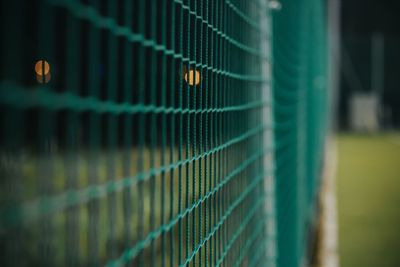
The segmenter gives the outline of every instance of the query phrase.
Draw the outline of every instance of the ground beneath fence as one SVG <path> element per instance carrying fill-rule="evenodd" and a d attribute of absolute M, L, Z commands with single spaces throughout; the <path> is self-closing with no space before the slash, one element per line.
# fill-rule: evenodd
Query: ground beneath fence
<path fill-rule="evenodd" d="M 341 267 L 366 267 L 370 266 L 389 267 L 395 267 L 400 266 L 400 158 L 400 134 L 368 135 L 347 135 L 341 134 L 338 139 L 338 156 L 339 162 L 337 180 L 337 192 L 339 219 L 339 250 Z"/>

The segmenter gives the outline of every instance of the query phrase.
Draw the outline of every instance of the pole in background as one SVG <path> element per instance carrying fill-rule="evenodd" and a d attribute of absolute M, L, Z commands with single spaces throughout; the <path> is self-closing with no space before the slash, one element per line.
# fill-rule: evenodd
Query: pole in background
<path fill-rule="evenodd" d="M 374 32 L 371 37 L 371 90 L 373 94 L 375 94 L 378 99 L 379 103 L 379 115 L 380 125 L 383 126 L 390 127 L 391 123 L 391 107 L 385 107 L 383 103 L 384 85 L 384 36 L 382 32 Z"/>
<path fill-rule="evenodd" d="M 372 36 L 371 54 L 372 60 L 371 68 L 372 76 L 371 86 L 372 92 L 376 93 L 380 100 L 382 101 L 384 86 L 384 36 L 380 31 L 379 33 L 375 32 Z"/>

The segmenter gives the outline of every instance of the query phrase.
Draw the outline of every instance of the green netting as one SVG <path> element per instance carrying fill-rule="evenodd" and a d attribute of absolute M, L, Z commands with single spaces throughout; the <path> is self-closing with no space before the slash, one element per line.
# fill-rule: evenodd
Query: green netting
<path fill-rule="evenodd" d="M 323 0 L 282 0 L 282 10 L 270 14 L 269 1 L 259 0 L 135 0 L 15 0 L 1 2 L 0 11 L 1 28 L 0 113 L 1 136 L 0 159 L 0 266 L 299 266 L 305 262 L 314 222 L 326 130 L 328 97 L 326 85 L 327 78 L 325 4 Z M 47 75 L 44 63 L 51 64 Z"/>
<path fill-rule="evenodd" d="M 1 2 L 1 48 L 0 107 L 1 139 L 0 266 L 7 266 L 231 266 L 274 266 L 274 228 L 272 142 L 272 127 L 269 64 L 269 27 L 267 2 L 255 0 L 208 1 L 194 0 L 144 1 L 118 0 L 58 0 L 40 1 L 14 0 Z M 49 77 L 35 73 L 35 63 L 45 59 L 50 65 Z M 46 73 L 43 63 L 38 72 Z"/>
<path fill-rule="evenodd" d="M 325 139 L 326 138 L 329 103 L 327 88 L 328 81 L 327 68 L 327 43 L 326 2 L 321 0 L 311 0 L 301 1 L 287 0 L 282 2 L 282 10 L 274 14 L 273 19 L 273 52 L 274 63 L 273 74 L 274 88 L 273 92 L 274 100 L 276 159 L 277 237 L 278 249 L 277 266 L 299 266 L 308 261 L 308 253 L 315 237 L 314 232 L 318 208 L 318 197 L 320 180 L 322 176 Z"/>

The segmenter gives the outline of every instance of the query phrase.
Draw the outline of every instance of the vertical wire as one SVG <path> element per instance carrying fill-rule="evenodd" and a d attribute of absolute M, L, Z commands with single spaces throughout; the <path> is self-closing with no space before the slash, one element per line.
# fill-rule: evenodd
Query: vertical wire
<path fill-rule="evenodd" d="M 234 161 L 236 152 L 231 148 L 227 148 L 222 151 L 220 165 L 221 163 L 222 172 L 220 176 L 221 180 L 225 179 L 229 171 L 229 161 Z M 232 132 L 230 120 L 232 113 L 220 113 L 220 118 L 219 125 L 221 133 L 221 143 L 225 143 L 230 132 Z M 227 1 L 220 1 L 217 7 L 217 14 L 219 14 L 216 20 L 217 28 L 221 29 L 221 31 L 228 35 L 227 29 L 227 25 L 224 21 L 226 14 Z M 225 108 L 230 104 L 227 100 L 227 96 L 226 89 L 231 79 L 225 75 L 221 75 L 219 81 L 220 102 L 221 108 Z M 218 53 L 219 57 L 217 65 L 219 69 L 230 71 L 228 65 L 225 55 L 226 51 L 226 40 L 220 37 L 218 43 L 219 51 Z M 234 223 L 232 217 L 236 213 L 233 210 L 232 213 L 224 224 L 222 228 L 222 251 L 224 251 L 228 244 L 229 233 Z M 222 215 L 227 214 L 227 208 L 229 204 L 232 182 L 225 184 L 222 189 Z M 227 258 L 226 256 L 223 262 L 225 266 L 230 266 L 229 257 L 230 253 Z M 236 183 L 237 176 L 241 173 L 235 175 L 233 182 Z M 235 92 L 231 92 L 232 95 Z"/>
<path fill-rule="evenodd" d="M 223 108 L 221 97 L 221 84 L 223 79 L 221 74 L 215 74 L 215 98 L 216 108 Z M 213 54 L 213 67 L 219 69 L 221 68 L 220 59 L 221 52 L 220 39 L 217 34 L 213 33 L 215 37 L 215 42 L 214 44 L 216 52 L 215 57 Z M 217 113 L 216 116 L 215 126 L 218 134 L 217 135 L 216 142 L 218 146 L 223 144 L 223 130 L 221 124 L 223 113 Z M 223 179 L 224 174 L 223 171 L 223 156 L 226 148 L 218 153 L 217 161 L 218 169 L 217 184 L 220 184 Z M 223 215 L 223 207 L 225 187 L 223 187 L 219 190 L 217 208 L 218 206 L 218 214 L 216 222 L 217 223 L 220 221 Z M 218 9 L 219 1 L 213 1 L 213 8 L 212 25 L 218 28 L 218 20 L 219 14 Z M 223 249 L 223 244 L 224 232 L 226 225 L 221 225 L 218 245 L 219 257 L 222 255 Z"/>
<path fill-rule="evenodd" d="M 228 252 L 225 257 L 224 263 L 226 266 L 231 265 L 231 259 L 232 251 L 235 247 L 237 241 L 233 243 L 231 249 L 227 250 L 228 245 L 231 240 L 229 239 L 233 228 L 235 228 L 235 217 L 237 214 L 238 207 L 231 211 L 227 211 L 232 201 L 232 195 L 235 189 L 235 185 L 240 181 L 240 176 L 243 171 L 242 171 L 234 176 L 232 183 L 227 184 L 224 187 L 224 192 L 223 213 L 224 215 L 229 213 L 229 217 L 225 222 L 224 235 L 223 242 L 224 252 Z M 226 142 L 235 130 L 235 124 L 240 120 L 240 116 L 237 116 L 236 121 L 232 120 L 233 117 L 233 113 L 226 112 L 221 114 L 221 119 L 222 143 L 226 143 Z M 222 157 L 223 171 L 222 179 L 226 178 L 232 165 L 233 167 L 236 163 L 237 153 L 237 149 L 231 148 L 226 148 Z M 230 106 L 232 104 L 226 90 L 229 85 L 231 80 L 224 74 L 221 78 L 221 104 L 223 108 Z M 224 32 L 227 33 L 227 26 L 224 22 L 225 12 L 227 9 L 227 1 L 221 1 L 219 7 L 219 14 L 217 23 L 218 27 Z M 220 43 L 219 45 L 220 49 L 219 60 L 221 69 L 227 69 L 227 63 L 225 55 L 226 44 L 226 40 L 220 37 Z M 232 96 L 236 94 L 233 87 L 228 94 Z M 235 146 L 241 145 L 239 144 Z"/>
<path fill-rule="evenodd" d="M 200 113 L 199 117 L 199 146 L 198 150 L 200 155 L 207 150 L 203 148 L 203 113 Z M 203 206 L 206 207 L 207 199 L 204 203 L 199 205 L 199 220 L 198 240 L 199 244 L 202 244 L 203 238 L 203 227 L 202 216 Z M 203 91 L 204 85 L 202 80 L 204 75 L 203 73 L 203 69 L 199 68 L 198 70 L 200 74 L 200 84 L 196 88 L 196 90 L 199 89 L 199 109 L 202 110 L 203 108 L 203 98 L 204 94 Z M 206 162 L 206 159 L 200 158 L 199 161 L 199 172 L 198 170 L 199 176 L 199 199 L 203 199 L 202 175 L 202 164 Z M 203 54 L 203 28 L 200 22 L 200 37 L 195 39 L 200 40 L 199 45 L 200 49 L 198 57 L 199 59 L 198 63 L 203 64 L 202 58 Z M 199 251 L 199 266 L 202 267 L 203 260 L 202 257 L 202 251 L 206 249 L 201 248 Z M 202 1 L 199 1 L 200 7 L 199 13 L 202 18 L 203 16 Z M 197 29 L 198 21 L 196 18 L 195 23 L 196 30 Z M 197 1 L 195 5 L 197 9 Z M 207 244 L 204 245 L 207 246 Z"/>
<path fill-rule="evenodd" d="M 224 75 L 220 74 L 216 74 L 216 104 L 217 108 L 224 108 L 222 97 L 222 90 Z M 222 49 L 220 36 L 216 35 L 215 40 L 216 55 L 214 57 L 214 66 L 218 69 L 222 69 L 221 58 Z M 217 114 L 217 122 L 216 127 L 218 134 L 217 142 L 218 146 L 224 143 L 222 122 L 225 114 L 223 112 Z M 219 153 L 218 158 L 218 165 L 219 173 L 217 178 L 218 180 L 217 184 L 220 184 L 224 178 L 224 156 L 227 149 L 225 148 Z M 224 212 L 224 204 L 225 198 L 226 186 L 222 186 L 220 190 L 219 198 L 219 202 L 218 206 L 219 212 L 217 223 L 222 219 Z M 219 24 L 220 20 L 219 6 L 222 1 L 215 1 L 214 8 L 215 12 L 212 21 L 212 23 L 216 28 L 221 29 Z M 226 229 L 227 225 L 223 224 L 220 229 L 220 241 L 219 245 L 220 253 L 220 258 L 223 253 L 224 243 L 224 233 Z"/>
<path fill-rule="evenodd" d="M 182 58 L 179 62 L 179 66 L 178 70 L 179 80 L 178 92 L 179 96 L 179 108 L 183 110 L 183 91 L 184 87 L 183 82 L 183 63 Z M 178 155 L 178 159 L 180 163 L 183 158 L 182 147 L 183 149 L 183 124 L 184 120 L 182 111 L 179 114 L 179 141 L 178 148 L 179 146 Z M 178 204 L 178 213 L 181 214 L 183 207 L 183 188 L 182 181 L 183 183 L 182 173 L 182 169 L 183 169 L 182 165 L 179 165 L 178 172 L 179 180 L 178 185 L 179 189 L 178 196 L 179 199 Z M 183 259 L 182 245 L 183 243 L 183 220 L 180 216 L 178 226 L 178 233 L 179 231 L 178 237 L 179 241 L 178 252 L 178 264 L 180 265 Z M 179 13 L 179 35 L 178 53 L 184 56 L 183 51 L 183 9 L 181 5 L 179 8 L 180 12 Z"/>
<path fill-rule="evenodd" d="M 212 112 L 212 119 L 211 123 L 212 127 L 211 131 L 213 135 L 213 147 L 218 147 L 218 130 L 216 126 L 217 124 L 217 114 L 214 112 Z M 217 108 L 216 87 L 216 74 L 210 71 L 211 81 L 211 88 L 212 94 L 211 100 L 213 101 L 212 106 L 213 110 Z M 213 207 L 214 213 L 213 227 L 217 226 L 217 222 L 219 217 L 219 200 L 221 191 L 218 191 L 214 196 L 214 203 Z M 217 164 L 217 160 L 221 152 L 219 151 L 213 155 L 214 175 L 214 188 L 216 188 L 219 174 L 219 169 Z M 220 250 L 219 242 L 220 238 L 220 231 L 218 231 L 214 239 L 214 266 L 216 265 L 218 257 Z M 209 63 L 213 69 L 215 67 L 214 60 L 215 40 L 215 36 L 213 31 L 209 30 L 211 37 L 211 53 Z M 211 6 L 209 9 L 210 12 L 208 17 L 208 21 L 214 21 L 214 0 L 210 0 Z"/>
<path fill-rule="evenodd" d="M 156 68 L 157 60 L 157 55 L 155 50 L 152 49 L 150 57 L 150 102 L 152 105 L 156 105 L 156 90 L 158 75 L 158 69 Z M 157 130 L 156 119 L 156 115 L 153 111 L 150 116 L 150 168 L 153 169 L 155 168 L 156 153 L 156 147 L 157 143 L 156 136 Z M 156 206 L 155 194 L 156 188 L 156 176 L 152 175 L 150 178 L 150 231 L 154 230 L 156 226 L 155 218 Z M 153 1 L 150 8 L 151 15 L 150 15 L 152 19 L 151 26 L 150 38 L 155 41 L 157 40 L 157 1 Z M 150 266 L 154 267 L 156 263 L 156 240 L 152 239 L 151 244 L 151 251 Z"/>
<path fill-rule="evenodd" d="M 189 90 L 193 91 L 193 109 L 196 110 L 196 96 L 197 92 L 196 79 L 196 71 L 197 73 L 196 65 L 197 61 L 196 60 L 196 45 L 197 39 L 196 20 L 194 17 L 193 22 L 193 35 L 191 36 L 189 32 L 188 39 L 193 38 L 193 48 L 192 55 L 189 54 L 189 59 L 192 58 L 194 62 L 193 67 L 189 66 L 189 70 L 191 67 L 193 70 L 192 75 L 193 73 L 193 83 Z M 194 205 L 196 201 L 196 165 L 198 162 L 198 160 L 194 160 L 192 167 L 192 205 Z M 197 139 L 196 132 L 196 128 L 197 120 L 196 122 L 197 113 L 193 113 L 193 127 L 192 154 L 192 158 L 196 157 L 197 148 L 196 145 Z M 196 209 L 192 213 L 192 250 L 194 251 L 197 246 L 196 241 L 197 234 L 196 233 Z M 197 12 L 196 0 L 194 0 L 193 5 L 191 0 L 189 0 L 190 5 L 192 5 L 192 8 L 196 14 L 196 10 Z M 196 254 L 193 257 L 193 266 L 196 266 Z M 189 25 L 191 19 L 192 15 L 189 15 Z M 191 31 L 190 25 L 188 26 Z M 191 48 L 189 44 L 189 49 Z"/>
<path fill-rule="evenodd" d="M 93 97 L 99 97 L 99 89 L 100 85 L 98 77 L 97 68 L 99 65 L 100 51 L 101 47 L 100 36 L 100 29 L 93 27 L 89 27 L 88 45 L 87 48 L 89 52 L 88 64 L 89 82 L 89 95 Z M 88 163 L 89 175 L 89 185 L 96 185 L 98 182 L 99 169 L 98 171 L 99 161 L 98 153 L 99 149 L 99 144 L 102 134 L 100 130 L 100 119 L 98 114 L 94 113 L 90 113 L 89 118 L 89 147 L 90 155 Z M 99 265 L 99 243 L 100 205 L 99 200 L 93 200 L 88 202 L 89 218 L 89 225 L 88 238 L 89 242 L 88 255 L 89 266 L 95 266 Z M 100 8 L 99 0 L 91 0 L 90 3 L 93 8 Z"/>
<path fill-rule="evenodd" d="M 240 125 L 242 114 L 234 112 L 234 113 L 225 113 L 225 124 L 223 127 L 225 139 L 224 143 L 228 141 L 230 136 L 234 136 L 235 132 L 240 130 Z M 226 177 L 230 171 L 235 166 L 239 166 L 241 162 L 237 160 L 245 153 L 241 150 L 242 144 L 237 144 L 235 149 L 232 147 L 226 150 L 225 159 L 225 173 L 224 177 Z M 236 103 L 232 100 L 238 96 L 237 91 L 233 85 L 233 80 L 225 75 L 223 82 L 223 106 L 234 106 Z M 240 204 L 232 212 L 230 216 L 231 223 L 227 222 L 227 231 L 225 241 L 228 245 L 233 237 L 234 239 L 233 233 L 235 233 L 236 228 L 235 226 L 238 220 L 239 213 L 245 199 L 240 202 Z M 226 210 L 231 206 L 234 199 L 236 189 L 240 184 L 243 173 L 247 169 L 245 169 L 237 174 L 236 178 L 231 185 L 226 187 L 226 196 L 225 213 L 229 211 Z M 224 32 L 230 35 L 227 20 L 228 12 L 232 12 L 228 5 L 227 0 L 221 5 L 222 15 L 220 19 L 220 25 Z M 226 39 L 223 39 L 221 44 L 222 50 L 221 55 L 222 69 L 229 70 L 230 61 L 234 59 L 228 56 L 228 44 Z M 227 265 L 233 265 L 233 257 L 235 252 L 232 248 L 228 255 L 231 255 L 228 259 Z M 235 248 L 240 241 L 241 233 L 235 243 Z M 242 113 L 246 113 L 249 111 L 245 111 Z M 243 98 L 244 101 L 247 98 Z"/>
<path fill-rule="evenodd" d="M 185 159 L 189 159 L 190 155 L 190 144 L 191 140 L 190 131 L 190 114 L 187 114 L 186 127 L 186 131 L 185 154 Z M 190 206 L 190 164 L 186 164 L 186 208 L 188 209 Z M 190 216 L 186 216 L 186 252 L 185 259 L 188 259 L 190 251 L 191 251 L 190 246 Z M 190 62 L 188 62 L 186 70 L 187 72 L 187 81 L 185 87 L 184 85 L 186 96 L 186 103 L 187 109 L 190 109 L 190 87 L 189 83 L 190 75 Z M 190 14 L 188 10 L 186 10 L 187 16 L 187 23 L 186 36 L 187 40 L 186 53 L 186 57 L 190 60 Z M 189 9 L 190 7 L 190 3 L 188 3 Z"/>
<path fill-rule="evenodd" d="M 39 155 L 36 156 L 43 158 L 38 163 L 38 181 L 40 194 L 44 196 L 48 196 L 52 194 L 54 190 L 53 178 L 54 176 L 54 159 L 53 155 L 57 140 L 54 137 L 55 115 L 45 110 L 39 110 L 38 129 L 37 127 L 38 133 Z M 54 53 L 54 36 L 50 36 L 46 33 L 54 32 L 54 12 L 51 12 L 50 7 L 43 3 L 39 11 L 40 20 L 39 28 L 40 30 L 38 42 L 40 54 L 51 64 L 55 62 Z M 40 237 L 41 242 L 39 242 L 40 254 L 41 257 L 40 262 L 42 266 L 53 266 L 55 262 L 55 240 L 54 238 L 55 224 L 53 215 L 49 215 L 41 218 L 40 226 L 41 230 Z M 44 62 L 42 62 L 42 77 L 44 78 L 41 86 L 48 88 L 48 86 L 45 82 L 44 67 Z"/>
<path fill-rule="evenodd" d="M 166 158 L 167 126 L 167 118 L 165 112 L 161 114 L 161 133 L 162 137 L 161 144 L 161 166 L 165 166 Z M 166 55 L 162 53 L 161 58 L 161 106 L 166 107 L 166 86 L 167 80 L 166 78 L 167 74 L 166 59 Z M 167 188 L 165 178 L 166 176 L 165 171 L 162 171 L 161 176 L 161 204 L 160 202 L 161 210 L 161 219 L 160 224 L 164 226 L 165 220 L 165 208 L 166 204 L 165 197 Z M 164 0 L 161 8 L 162 12 L 161 19 L 161 25 L 164 25 L 161 30 L 161 43 L 167 47 L 166 36 L 166 28 L 168 24 L 166 20 L 166 16 L 167 10 L 166 2 Z M 166 234 L 163 228 L 162 230 L 161 241 L 161 266 L 165 267 L 166 247 Z"/>
<path fill-rule="evenodd" d="M 139 179 L 137 186 L 138 204 L 137 202 L 138 217 L 137 232 L 137 236 L 138 240 L 143 240 L 144 236 L 144 210 L 145 206 L 144 199 L 144 181 Z M 138 104 L 144 104 L 145 85 L 145 74 L 144 70 L 145 62 L 145 54 L 146 50 L 143 46 L 139 46 L 138 53 L 138 95 Z M 142 173 L 144 168 L 144 157 L 145 125 L 145 118 L 143 113 L 139 113 L 138 132 L 138 148 L 137 171 L 138 173 Z M 145 18 L 146 6 L 145 1 L 139 1 L 138 24 L 139 32 L 143 35 L 145 32 Z M 138 267 L 144 267 L 144 259 L 145 255 L 142 249 L 138 255 Z"/>
<path fill-rule="evenodd" d="M 241 69 L 241 72 L 254 74 L 254 70 L 256 66 L 257 62 L 253 59 L 255 58 L 245 54 L 245 65 L 244 63 Z M 253 46 L 254 42 L 254 36 L 252 33 L 252 29 L 248 31 L 248 27 L 247 29 L 242 21 L 240 29 L 241 29 L 241 35 L 243 39 L 247 40 L 249 44 Z M 257 165 L 261 157 L 258 157 L 253 164 L 251 168 L 249 167 L 245 173 L 249 173 L 250 174 L 248 179 L 250 183 L 253 182 L 254 177 L 257 177 L 258 174 L 257 169 Z M 244 127 L 247 128 L 253 128 L 254 122 L 258 119 L 256 111 L 252 110 L 247 112 L 246 117 L 249 117 L 248 122 Z M 248 235 L 253 232 L 247 228 L 251 227 L 255 230 L 258 224 L 256 220 L 258 219 L 257 214 L 253 216 L 253 219 L 248 222 L 246 226 L 248 231 L 244 234 Z M 250 92 L 246 94 L 246 99 L 252 99 L 253 94 L 258 94 L 254 90 L 252 82 L 247 81 L 245 87 Z M 254 145 L 261 133 L 259 133 L 253 137 L 249 141 L 249 149 L 253 153 L 258 152 Z M 258 192 L 259 192 L 256 188 L 253 195 L 246 198 L 249 203 L 259 203 L 259 197 Z M 249 13 L 249 16 L 253 17 L 250 8 L 248 1 L 243 8 L 246 13 Z M 262 142 L 260 145 L 262 148 Z"/>
<path fill-rule="evenodd" d="M 253 226 L 253 217 L 244 227 L 244 231 L 240 235 L 238 242 L 237 248 L 239 251 L 236 258 L 232 257 L 232 263 L 237 261 L 239 257 L 243 257 L 244 251 L 242 247 L 247 238 L 251 237 L 251 233 L 255 230 L 255 226 Z M 240 115 L 240 120 L 238 120 L 238 129 L 245 131 L 254 127 L 251 123 L 250 127 L 247 126 L 252 122 L 253 114 L 259 110 L 249 110 Z M 246 81 L 241 88 L 239 87 L 235 90 L 237 97 L 245 96 L 243 98 L 248 102 L 254 101 L 251 96 L 253 92 L 254 88 L 252 88 L 252 82 Z M 249 166 L 244 171 L 239 178 L 243 188 L 246 187 L 253 182 L 254 177 L 257 177 L 257 173 Z M 245 210 L 246 206 L 251 207 L 250 203 L 251 203 L 252 196 L 247 196 L 239 207 L 238 214 L 239 221 L 246 217 L 246 213 Z M 246 25 L 243 20 L 241 29 L 242 33 L 242 39 L 247 40 L 250 44 L 253 30 L 248 27 L 245 27 Z M 254 56 L 246 54 L 245 57 L 245 62 L 242 66 L 241 71 L 243 73 L 249 73 L 254 74 L 249 70 L 257 64 L 249 64 L 249 58 L 254 58 Z M 249 152 L 253 145 L 251 140 L 248 140 L 249 145 L 245 147 L 245 143 L 241 145 L 241 149 L 247 151 L 238 157 L 240 162 L 245 160 Z M 249 1 L 243 3 L 241 8 L 246 12 L 250 3 Z M 246 93 L 242 92 L 246 89 Z M 238 226 L 242 226 L 241 222 Z M 234 191 L 239 191 L 238 188 Z"/>
<path fill-rule="evenodd" d="M 132 128 L 133 126 L 131 114 L 125 114 L 124 117 L 123 126 L 123 177 L 129 177 L 131 173 L 132 155 L 133 150 L 132 143 Z M 124 102 L 131 104 L 133 99 L 132 100 L 133 83 L 132 79 L 133 61 L 132 45 L 128 40 L 124 40 L 124 53 L 123 94 Z M 123 192 L 123 198 L 124 244 L 126 248 L 130 248 L 132 241 L 132 226 L 133 222 L 132 199 L 132 186 L 127 186 Z M 128 0 L 125 0 L 123 4 L 124 12 L 124 24 L 131 29 L 133 18 L 133 8 L 132 1 Z M 130 261 L 126 264 L 132 264 Z"/>
<path fill-rule="evenodd" d="M 204 159 L 204 187 L 206 192 L 211 192 L 212 187 L 211 178 L 212 178 L 211 171 L 211 163 L 212 155 L 207 155 Z M 211 216 L 212 212 L 211 197 L 205 202 L 205 218 L 204 222 L 205 226 L 205 237 L 211 232 L 211 224 L 212 220 Z M 201 63 L 208 66 L 208 49 L 209 45 L 208 32 L 208 28 L 201 24 L 202 36 L 204 33 L 204 37 L 200 38 L 205 40 L 204 47 L 202 51 L 205 53 L 201 55 Z M 202 87 L 205 91 L 205 104 L 204 108 L 209 110 L 208 95 L 209 91 L 208 82 L 208 72 L 206 68 L 202 68 L 202 74 L 203 78 Z M 205 249 L 205 266 L 208 267 L 208 260 L 212 261 L 212 240 L 216 237 L 213 235 L 210 240 L 206 242 Z M 210 122 L 209 117 L 208 111 L 205 115 L 205 129 L 204 138 L 205 136 L 204 149 L 206 151 L 210 151 L 211 147 L 208 143 L 208 126 Z M 208 22 L 208 1 L 205 1 L 205 8 L 202 4 L 202 15 Z M 210 247 L 210 253 L 208 248 L 208 247 Z"/>
<path fill-rule="evenodd" d="M 80 88 L 79 83 L 81 76 L 81 71 L 80 56 L 78 44 L 80 44 L 80 33 L 79 26 L 80 22 L 69 14 L 67 16 L 67 31 L 66 35 L 67 45 L 67 50 L 65 54 L 66 70 L 66 78 L 67 76 L 65 87 L 73 93 L 78 94 Z M 80 176 L 79 169 L 80 162 L 76 158 L 78 142 L 77 137 L 77 132 L 79 128 L 79 116 L 72 111 L 67 112 L 67 135 L 66 140 L 67 148 L 65 149 L 67 152 L 65 165 L 64 165 L 66 176 L 66 186 L 65 190 L 74 190 L 78 189 Z M 65 261 L 70 267 L 78 264 L 80 259 L 81 244 L 79 240 L 79 235 L 81 227 L 80 223 L 80 206 L 76 207 L 67 208 L 66 212 L 65 243 L 66 250 Z"/>
<path fill-rule="evenodd" d="M 175 59 L 171 58 L 170 71 L 171 71 L 170 76 L 171 81 L 170 86 L 170 99 L 171 107 L 175 108 L 175 98 L 176 90 L 181 91 L 179 85 L 176 89 L 176 72 L 176 68 L 178 65 Z M 171 113 L 171 120 L 170 151 L 170 159 L 169 163 L 172 164 L 174 163 L 175 147 L 175 139 L 176 115 Z M 170 210 L 169 219 L 171 222 L 174 218 L 174 198 L 175 192 L 174 188 L 175 184 L 175 170 L 171 168 L 170 173 Z M 170 36 L 171 40 L 170 49 L 175 50 L 175 38 L 176 32 L 175 7 L 176 9 L 175 2 L 171 2 L 171 29 Z M 174 266 L 175 253 L 174 249 L 175 237 L 174 226 L 170 231 L 170 237 L 169 235 L 170 243 L 169 242 L 170 249 L 170 267 Z M 178 261 L 179 264 L 179 258 Z"/>
<path fill-rule="evenodd" d="M 222 89 L 224 79 L 222 74 L 216 74 L 216 83 L 215 87 L 216 93 L 216 108 L 223 108 Z M 214 62 L 214 66 L 218 69 L 222 69 L 222 65 L 220 60 L 222 51 L 221 42 L 221 38 L 215 33 L 215 41 L 216 53 Z M 224 113 L 217 113 L 216 127 L 218 134 L 217 143 L 219 147 L 223 142 L 224 138 L 223 135 L 224 133 L 222 123 L 224 117 Z M 227 149 L 223 149 L 219 154 L 218 159 L 218 165 L 219 173 L 217 178 L 218 180 L 217 184 L 219 184 L 223 181 L 225 168 L 224 170 L 224 156 Z M 224 185 L 220 190 L 219 198 L 219 202 L 218 206 L 219 212 L 217 223 L 222 220 L 224 213 L 224 205 L 226 188 Z M 215 10 L 212 24 L 217 28 L 219 28 L 219 16 L 220 18 L 219 7 L 220 1 L 215 1 L 214 8 Z M 219 242 L 220 258 L 223 253 L 224 249 L 224 235 L 227 225 L 223 224 L 220 229 L 221 233 Z"/>
<path fill-rule="evenodd" d="M 107 69 L 107 101 L 114 102 L 116 101 L 116 95 L 118 87 L 118 82 L 117 78 L 118 72 L 118 51 L 117 40 L 113 33 L 109 32 L 107 41 L 108 43 L 107 60 L 108 64 Z M 107 164 L 107 180 L 110 182 L 114 182 L 116 173 L 116 141 L 118 128 L 116 115 L 111 113 L 107 115 L 107 146 L 106 150 Z M 116 192 L 112 192 L 108 194 L 107 204 L 108 226 L 108 245 L 107 251 L 110 258 L 115 258 L 117 255 L 117 242 L 116 238 L 117 216 L 117 209 Z M 117 20 L 118 1 L 108 0 L 107 3 L 107 12 L 109 17 L 115 20 Z"/>

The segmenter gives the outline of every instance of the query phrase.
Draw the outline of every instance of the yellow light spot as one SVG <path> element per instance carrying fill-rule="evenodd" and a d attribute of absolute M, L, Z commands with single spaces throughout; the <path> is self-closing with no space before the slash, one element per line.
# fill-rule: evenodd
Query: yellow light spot
<path fill-rule="evenodd" d="M 185 80 L 190 86 L 197 85 L 200 83 L 200 72 L 196 70 L 189 70 L 189 72 L 186 72 L 185 75 Z"/>
<path fill-rule="evenodd" d="M 48 62 L 44 60 L 39 60 L 35 65 L 35 70 L 36 74 L 40 76 L 45 75 L 47 75 L 50 71 L 50 66 Z M 43 73 L 44 70 L 44 75 Z"/>

